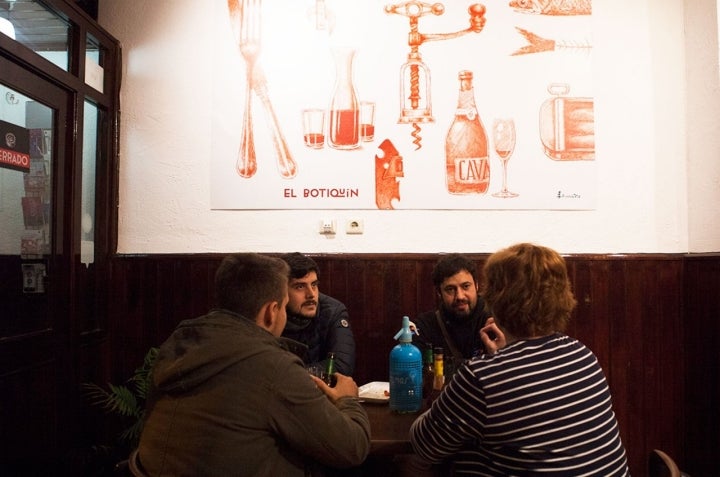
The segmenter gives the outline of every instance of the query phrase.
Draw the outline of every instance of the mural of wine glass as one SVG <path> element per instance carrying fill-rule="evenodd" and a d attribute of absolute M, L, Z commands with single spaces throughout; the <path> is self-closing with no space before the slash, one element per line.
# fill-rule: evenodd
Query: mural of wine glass
<path fill-rule="evenodd" d="M 509 190 L 507 186 L 507 168 L 510 157 L 514 151 L 516 140 L 515 124 L 513 119 L 507 118 L 495 118 L 493 121 L 492 130 L 493 146 L 502 163 L 503 169 L 503 184 L 501 190 L 492 194 L 493 197 L 506 198 L 510 198 L 517 197 L 519 194 Z"/>

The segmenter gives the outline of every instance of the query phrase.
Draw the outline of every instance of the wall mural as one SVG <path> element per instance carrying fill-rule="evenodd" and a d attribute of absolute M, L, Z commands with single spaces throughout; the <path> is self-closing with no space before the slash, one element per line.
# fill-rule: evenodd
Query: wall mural
<path fill-rule="evenodd" d="M 212 153 L 210 183 L 212 209 L 594 209 L 596 182 L 594 103 L 592 92 L 591 0 L 486 0 L 483 4 L 454 0 L 437 3 L 410 1 L 397 3 L 369 0 L 216 0 L 222 21 L 216 27 L 212 79 Z"/>

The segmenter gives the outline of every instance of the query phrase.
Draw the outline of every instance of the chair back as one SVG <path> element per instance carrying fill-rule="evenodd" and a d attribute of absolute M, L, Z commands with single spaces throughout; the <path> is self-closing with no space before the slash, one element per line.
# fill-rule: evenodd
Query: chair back
<path fill-rule="evenodd" d="M 128 459 L 128 466 L 131 472 L 134 477 L 150 477 L 145 472 L 142 467 L 139 460 L 139 454 L 138 449 L 134 449 L 131 453 Z"/>
<path fill-rule="evenodd" d="M 664 452 L 655 448 L 650 454 L 648 460 L 648 477 L 680 477 L 683 475 L 676 464 L 673 459 Z"/>

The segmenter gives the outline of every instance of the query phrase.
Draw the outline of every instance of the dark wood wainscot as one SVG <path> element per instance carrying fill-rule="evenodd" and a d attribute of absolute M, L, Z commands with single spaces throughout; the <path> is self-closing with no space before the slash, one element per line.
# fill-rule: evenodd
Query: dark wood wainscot
<path fill-rule="evenodd" d="M 608 377 L 633 476 L 647 476 L 646 462 L 650 449 L 661 448 L 674 457 L 683 469 L 694 477 L 720 475 L 720 465 L 715 455 L 720 447 L 719 415 L 720 355 L 717 351 L 720 332 L 720 255 L 645 254 L 641 255 L 572 255 L 566 257 L 578 303 L 568 332 L 593 349 Z M 98 322 L 107 324 L 97 341 L 83 347 L 74 363 L 79 369 L 60 368 L 68 379 L 81 381 L 90 376 L 98 382 L 123 382 L 141 362 L 148 348 L 160 344 L 179 321 L 206 313 L 212 300 L 213 275 L 223 255 L 161 255 L 117 256 L 110 259 L 107 282 L 109 301 L 107 316 Z M 314 256 L 320 267 L 321 290 L 343 301 L 348 307 L 357 344 L 358 360 L 355 378 L 359 385 L 372 381 L 387 381 L 389 352 L 403 315 L 413 316 L 436 305 L 430 274 L 439 254 L 339 254 Z M 22 377 L 27 370 L 13 370 L 4 365 L 0 384 L 37 386 L 37 396 L 45 396 L 39 368 L 33 376 Z M 2 427 L 14 436 L 25 432 L 16 419 L 3 416 Z M 488 254 L 469 254 L 481 267 Z M 18 409 L 17 403 L 8 402 L 5 409 Z M 57 396 L 62 391 L 53 387 L 48 395 Z M 4 323 L 4 330 L 13 330 L 13 324 Z M 3 401 L 16 399 L 3 392 Z M 46 416 L 45 422 L 53 422 L 53 416 Z M 48 380 L 48 387 L 59 381 Z"/>

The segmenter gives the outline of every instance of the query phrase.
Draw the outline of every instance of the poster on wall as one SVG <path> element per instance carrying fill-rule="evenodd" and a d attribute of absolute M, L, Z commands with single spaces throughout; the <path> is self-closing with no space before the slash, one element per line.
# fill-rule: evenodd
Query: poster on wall
<path fill-rule="evenodd" d="M 483 3 L 452 0 L 436 3 L 363 0 L 216 0 L 217 24 L 213 49 L 212 96 L 211 208 L 216 209 L 523 209 L 586 210 L 595 208 L 597 181 L 592 63 L 591 0 L 487 0 Z"/>

